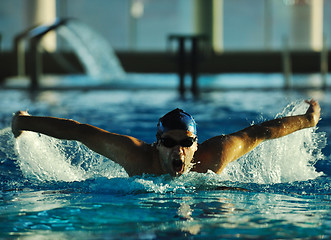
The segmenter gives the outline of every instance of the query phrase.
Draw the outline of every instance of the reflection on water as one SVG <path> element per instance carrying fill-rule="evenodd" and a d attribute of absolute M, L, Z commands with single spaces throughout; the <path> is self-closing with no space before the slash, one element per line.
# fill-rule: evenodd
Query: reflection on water
<path fill-rule="evenodd" d="M 323 199 L 300 198 L 275 194 L 261 193 L 249 194 L 238 191 L 224 191 L 198 192 L 191 196 L 184 194 L 173 195 L 172 193 L 163 195 L 147 194 L 132 196 L 126 196 L 93 195 L 76 193 L 76 197 L 69 193 L 33 191 L 35 196 L 31 196 L 31 192 L 25 190 L 17 195 L 13 194 L 11 201 L 19 202 L 22 207 L 16 210 L 16 217 L 11 209 L 3 213 L 3 217 L 10 216 L 11 220 L 5 228 L 16 232 L 34 230 L 70 231 L 85 231 L 89 229 L 94 231 L 98 228 L 97 234 L 114 234 L 114 236 L 153 236 L 157 237 L 168 236 L 203 236 L 207 233 L 209 237 L 232 237 L 237 236 L 289 237 L 293 236 L 300 237 L 316 236 L 319 231 L 327 231 L 327 226 L 321 224 L 324 218 L 329 215 L 329 210 L 324 203 Z M 288 229 L 285 233 L 280 229 Z M 6 195 L 7 202 L 10 196 Z M 94 201 L 99 198 L 98 204 Z"/>
<path fill-rule="evenodd" d="M 204 236 L 220 238 L 247 237 L 263 237 L 267 238 L 276 237 L 280 238 L 293 236 L 300 237 L 318 236 L 319 232 L 327 234 L 328 224 L 320 224 L 330 218 L 330 206 L 326 203 L 331 200 L 323 197 L 307 198 L 276 194 L 270 194 L 265 192 L 257 193 L 250 193 L 239 191 L 197 191 L 190 194 L 182 193 L 167 193 L 161 194 L 153 193 L 119 194 L 79 192 L 79 183 L 76 189 L 64 191 L 45 191 L 25 190 L 5 193 L 3 197 L 7 211 L 2 211 L 2 217 L 11 220 L 6 223 L 2 222 L 0 226 L 3 235 L 10 230 L 14 236 L 21 233 L 38 230 L 42 234 L 46 234 L 46 231 L 52 230 L 53 234 L 64 234 L 63 237 L 69 238 L 73 231 L 85 239 L 93 231 L 96 237 L 110 235 L 120 238 L 125 236 L 135 238 L 139 236 L 151 236 L 155 238 L 183 236 Z M 82 230 L 88 235 L 82 234 Z"/>

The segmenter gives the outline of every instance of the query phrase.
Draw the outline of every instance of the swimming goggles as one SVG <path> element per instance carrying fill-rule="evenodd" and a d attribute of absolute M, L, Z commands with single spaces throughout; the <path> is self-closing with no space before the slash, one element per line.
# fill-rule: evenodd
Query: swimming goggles
<path fill-rule="evenodd" d="M 191 147 L 193 144 L 197 139 L 197 137 L 189 137 L 179 141 L 177 141 L 169 137 L 163 137 L 165 138 L 160 138 L 162 145 L 168 148 L 170 148 L 174 147 L 178 145 L 184 147 Z"/>

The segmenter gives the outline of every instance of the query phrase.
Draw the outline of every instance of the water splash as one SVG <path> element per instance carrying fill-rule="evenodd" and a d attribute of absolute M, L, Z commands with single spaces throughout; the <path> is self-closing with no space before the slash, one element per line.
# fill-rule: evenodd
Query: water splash
<path fill-rule="evenodd" d="M 55 139 L 44 135 L 31 132 L 25 132 L 15 141 L 16 149 L 18 156 L 17 161 L 25 177 L 35 179 L 42 181 L 65 181 L 69 182 L 76 181 L 81 181 L 99 176 L 101 176 L 109 178 L 127 175 L 121 167 L 111 161 L 106 159 L 99 155 L 94 153 L 83 145 L 79 143 Z"/>
<path fill-rule="evenodd" d="M 83 172 L 81 169 L 75 168 L 71 165 L 69 160 L 62 151 L 63 147 L 57 140 L 30 132 L 25 132 L 16 140 L 16 147 L 18 155 L 18 163 L 25 177 L 28 178 L 37 179 L 41 181 L 78 181 L 83 180 Z"/>
<path fill-rule="evenodd" d="M 86 25 L 80 22 L 75 20 L 71 20 L 65 25 L 60 27 L 58 30 L 59 35 L 62 36 L 71 47 L 77 55 L 82 63 L 86 71 L 89 76 L 95 79 L 102 80 L 119 80 L 125 78 L 125 72 L 120 62 L 113 49 L 105 39 L 99 34 Z"/>
<path fill-rule="evenodd" d="M 326 134 L 323 132 L 315 132 L 319 128 L 315 127 L 301 130 L 284 137 L 264 142 L 251 152 L 242 157 L 241 159 L 228 165 L 221 176 L 225 180 L 245 182 L 250 182 L 262 184 L 278 183 L 298 181 L 303 181 L 321 176 L 323 173 L 315 171 L 314 165 L 317 161 L 326 159 L 321 151 L 326 145 Z M 284 116 L 291 116 L 305 113 L 308 107 L 308 104 L 301 102 L 289 104 L 281 113 L 277 114 L 276 118 Z"/>
<path fill-rule="evenodd" d="M 157 177 L 148 175 L 133 177 L 129 177 L 121 166 L 93 152 L 82 144 L 76 142 L 60 140 L 43 135 L 25 131 L 14 143 L 17 154 L 16 159 L 23 174 L 26 178 L 39 181 L 72 182 L 82 181 L 86 183 L 89 192 L 120 193 L 151 192 L 159 193 L 172 192 L 191 192 L 197 189 L 204 189 L 215 186 L 228 185 L 229 182 L 267 184 L 284 183 L 314 179 L 323 174 L 313 168 L 314 162 L 325 159 L 321 151 L 326 143 L 325 133 L 316 132 L 317 127 L 303 130 L 282 138 L 265 142 L 239 160 L 229 164 L 221 175 L 210 172 L 205 174 L 196 173 L 192 172 L 177 178 L 172 178 L 167 175 Z M 294 115 L 306 112 L 307 104 L 290 104 L 282 113 L 276 116 Z"/>

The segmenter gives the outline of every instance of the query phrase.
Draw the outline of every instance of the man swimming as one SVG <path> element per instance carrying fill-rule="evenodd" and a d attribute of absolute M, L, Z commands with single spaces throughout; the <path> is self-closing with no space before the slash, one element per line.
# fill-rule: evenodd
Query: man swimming
<path fill-rule="evenodd" d="M 79 141 L 92 150 L 108 158 L 121 165 L 130 176 L 145 174 L 153 174 L 157 175 L 168 174 L 175 176 L 179 176 L 188 171 L 205 172 L 209 170 L 219 174 L 225 167 L 229 163 L 239 158 L 253 149 L 265 140 L 273 139 L 281 137 L 302 129 L 316 126 L 320 117 L 320 106 L 316 100 L 305 101 L 310 105 L 305 114 L 280 118 L 253 125 L 237 132 L 227 135 L 221 135 L 213 137 L 200 144 L 197 141 L 197 131 L 194 119 L 187 113 L 180 109 L 176 109 L 163 116 L 159 121 L 157 126 L 156 143 L 148 144 L 134 137 L 109 132 L 88 124 L 83 124 L 73 120 L 51 117 L 30 116 L 26 111 L 20 111 L 15 114 L 12 119 L 12 131 L 15 137 L 19 137 L 22 131 L 31 131 L 40 133 L 60 139 L 73 140 Z"/>

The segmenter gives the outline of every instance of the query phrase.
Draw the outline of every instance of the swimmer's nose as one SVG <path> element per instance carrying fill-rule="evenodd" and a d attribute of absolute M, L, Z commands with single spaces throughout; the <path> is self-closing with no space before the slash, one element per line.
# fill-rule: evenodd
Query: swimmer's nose
<path fill-rule="evenodd" d="M 174 150 L 175 153 L 179 154 L 183 154 L 184 151 L 182 146 L 178 145 L 176 145 L 173 150 Z"/>
<path fill-rule="evenodd" d="M 173 168 L 175 172 L 181 172 L 183 168 L 184 164 L 182 160 L 180 159 L 173 159 L 172 164 Z"/>

